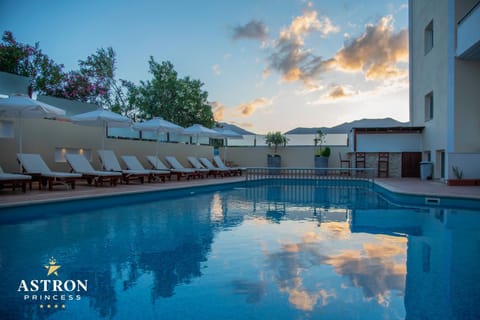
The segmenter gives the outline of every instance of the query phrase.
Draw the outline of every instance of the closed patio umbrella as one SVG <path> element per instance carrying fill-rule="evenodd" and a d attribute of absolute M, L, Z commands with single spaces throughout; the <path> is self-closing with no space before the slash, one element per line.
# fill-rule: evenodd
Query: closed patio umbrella
<path fill-rule="evenodd" d="M 225 148 L 224 157 L 224 161 L 227 161 L 227 155 L 228 139 L 243 139 L 243 137 L 242 135 L 238 133 L 233 131 L 234 130 L 220 128 L 216 128 L 215 131 L 217 131 L 224 140 L 225 144 L 224 143 Z"/>
<path fill-rule="evenodd" d="M 92 126 L 102 126 L 104 133 L 102 137 L 102 149 L 104 149 L 105 138 L 107 127 L 115 127 L 119 128 L 124 127 L 129 127 L 133 121 L 129 118 L 121 115 L 102 108 L 97 109 L 97 110 L 76 115 L 71 117 L 70 120 L 74 123 L 79 125 Z"/>
<path fill-rule="evenodd" d="M 143 131 L 149 131 L 156 132 L 157 136 L 156 156 L 158 156 L 158 151 L 159 137 L 160 133 L 164 132 L 168 133 L 169 132 L 181 132 L 185 129 L 180 126 L 168 121 L 158 117 L 156 117 L 147 121 L 139 123 L 135 123 L 133 127 L 134 130 Z"/>
<path fill-rule="evenodd" d="M 64 110 L 30 98 L 24 95 L 13 95 L 8 98 L 0 99 L 0 116 L 17 118 L 19 122 L 19 153 L 22 153 L 23 143 L 23 118 L 35 118 L 54 117 L 65 116 L 66 112 Z"/>
<path fill-rule="evenodd" d="M 221 138 L 220 134 L 216 131 L 205 127 L 199 124 L 195 124 L 185 129 L 184 129 L 182 133 L 182 134 L 196 137 L 196 143 L 198 146 L 199 142 L 199 137 L 220 138 Z"/>

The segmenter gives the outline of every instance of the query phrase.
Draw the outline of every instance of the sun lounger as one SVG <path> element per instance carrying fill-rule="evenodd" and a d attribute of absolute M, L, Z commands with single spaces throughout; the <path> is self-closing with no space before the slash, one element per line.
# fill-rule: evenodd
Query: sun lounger
<path fill-rule="evenodd" d="M 170 169 L 156 156 L 146 156 L 146 158 L 149 163 L 152 167 L 153 169 L 160 170 L 164 171 L 167 170 L 171 172 L 171 174 L 176 176 L 177 180 L 180 180 L 181 177 L 185 177 L 188 179 L 194 176 L 189 169 L 186 173 L 184 170 L 177 170 L 170 168 Z"/>
<path fill-rule="evenodd" d="M 138 179 L 143 184 L 146 177 L 150 182 L 151 175 L 148 170 L 126 170 L 122 169 L 119 162 L 117 158 L 112 150 L 98 150 L 98 154 L 104 170 L 108 171 L 119 172 L 123 174 L 123 179 L 127 184 L 133 179 Z"/>
<path fill-rule="evenodd" d="M 221 156 L 214 156 L 214 161 L 217 166 L 218 167 L 224 169 L 229 169 L 230 171 L 236 175 L 242 175 L 242 172 L 246 170 L 245 168 L 235 167 L 229 167 L 225 165 L 220 157 Z"/>
<path fill-rule="evenodd" d="M 2 168 L 1 166 L 0 168 L 0 188 L 4 187 L 5 186 L 11 186 L 13 191 L 15 191 L 16 186 L 20 186 L 23 192 L 26 192 L 26 187 L 28 182 L 30 185 L 30 190 L 31 188 L 31 183 L 32 177 L 28 175 L 21 174 L 5 173 Z"/>
<path fill-rule="evenodd" d="M 188 161 L 196 171 L 203 175 L 207 175 L 207 176 L 211 174 L 215 176 L 215 178 L 218 173 L 217 171 L 213 171 L 205 167 L 199 162 L 197 158 L 192 156 L 188 156 L 187 159 Z"/>
<path fill-rule="evenodd" d="M 177 178 L 184 176 L 188 179 L 190 178 L 194 178 L 200 175 L 198 171 L 192 168 L 186 168 L 178 162 L 178 161 L 175 157 L 171 156 L 168 156 L 164 158 L 171 167 L 172 172 L 176 172 L 177 173 Z M 181 173 L 179 177 L 178 173 Z"/>
<path fill-rule="evenodd" d="M 214 171 L 222 176 L 231 175 L 233 175 L 233 173 L 230 169 L 226 168 L 223 168 L 215 167 L 212 162 L 208 159 L 204 157 L 200 157 L 199 160 L 206 168 L 212 171 Z"/>
<path fill-rule="evenodd" d="M 17 158 L 21 165 L 25 173 L 33 177 L 32 179 L 40 181 L 39 188 L 43 185 L 48 184 L 48 189 L 52 190 L 54 184 L 62 184 L 67 186 L 67 188 L 69 184 L 73 190 L 75 187 L 75 183 L 77 179 L 81 178 L 81 174 L 60 172 L 51 171 L 39 154 L 17 154 Z"/>
<path fill-rule="evenodd" d="M 116 185 L 118 180 L 122 178 L 122 174 L 118 172 L 102 171 L 95 170 L 91 165 L 84 155 L 78 154 L 66 154 L 65 158 L 70 166 L 72 168 L 73 172 L 81 174 L 83 178 L 87 180 L 88 184 L 94 182 L 94 186 L 103 185 L 103 183 L 108 181 L 112 185 Z"/>
<path fill-rule="evenodd" d="M 126 165 L 129 170 L 143 171 L 147 171 L 150 172 L 151 178 L 153 180 L 160 180 L 164 182 L 167 176 L 170 180 L 171 174 L 170 170 L 167 169 L 163 170 L 154 169 L 146 170 L 140 162 L 136 156 L 121 156 L 122 160 L 124 161 Z"/>

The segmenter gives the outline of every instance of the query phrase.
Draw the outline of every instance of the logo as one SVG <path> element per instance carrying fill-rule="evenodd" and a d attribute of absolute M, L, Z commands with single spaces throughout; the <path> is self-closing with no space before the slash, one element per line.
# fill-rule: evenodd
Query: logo
<path fill-rule="evenodd" d="M 21 280 L 17 288 L 17 292 L 22 293 L 24 301 L 34 302 L 32 303 L 39 302 L 39 309 L 66 309 L 66 301 L 78 301 L 82 299 L 82 294 L 88 293 L 88 280 L 68 279 L 67 280 L 57 279 L 59 276 L 59 270 L 62 266 L 57 263 L 56 259 L 52 256 L 44 267 L 46 270 L 46 279 L 39 279 Z"/>
<path fill-rule="evenodd" d="M 49 265 L 46 265 L 45 268 L 49 270 L 48 271 L 47 276 L 49 276 L 52 274 L 54 274 L 56 276 L 58 276 L 58 274 L 57 270 L 61 267 L 60 265 L 56 265 L 56 261 L 54 257 L 51 257 L 49 261 Z"/>

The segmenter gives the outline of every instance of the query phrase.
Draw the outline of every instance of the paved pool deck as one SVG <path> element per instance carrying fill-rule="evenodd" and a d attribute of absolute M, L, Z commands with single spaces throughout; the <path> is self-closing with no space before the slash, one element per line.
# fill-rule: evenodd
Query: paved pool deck
<path fill-rule="evenodd" d="M 28 190 L 25 194 L 19 189 L 13 191 L 9 188 L 0 189 L 0 209 L 4 207 L 19 206 L 29 204 L 51 202 L 63 200 L 99 197 L 111 195 L 139 193 L 146 192 L 177 189 L 180 188 L 200 186 L 210 186 L 218 184 L 239 182 L 245 181 L 245 177 L 227 177 L 223 178 L 214 178 L 191 180 L 186 180 L 139 184 L 120 184 L 114 187 L 108 186 L 95 187 L 82 181 L 78 182 L 75 190 L 70 190 L 61 185 L 54 186 L 53 191 L 44 190 L 38 190 L 38 186 L 34 184 L 32 190 Z M 374 179 L 376 183 L 389 190 L 397 193 L 418 195 L 480 199 L 480 186 L 448 186 L 444 183 L 440 181 L 423 181 L 417 178 L 384 178 L 382 179 Z"/>

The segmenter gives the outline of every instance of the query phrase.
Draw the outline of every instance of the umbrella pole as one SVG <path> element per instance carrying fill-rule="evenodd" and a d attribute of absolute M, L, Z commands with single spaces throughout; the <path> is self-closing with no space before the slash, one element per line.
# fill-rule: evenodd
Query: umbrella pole
<path fill-rule="evenodd" d="M 18 134 L 19 146 L 19 153 L 22 154 L 23 152 L 23 117 L 24 116 L 20 115 L 19 120 L 19 124 L 18 128 L 19 132 Z M 19 172 L 23 172 L 22 165 L 20 161 L 19 162 Z"/>
<path fill-rule="evenodd" d="M 18 133 L 19 141 L 19 152 L 20 154 L 23 153 L 23 133 L 22 135 L 23 127 L 23 120 L 22 116 L 20 116 L 19 121 L 19 135 Z"/>
<path fill-rule="evenodd" d="M 107 130 L 106 121 L 103 121 L 103 126 L 102 141 L 101 150 L 104 150 L 105 149 L 104 145 L 105 147 L 105 137 L 107 134 Z"/>
<path fill-rule="evenodd" d="M 225 138 L 224 153 L 224 160 L 226 164 L 227 161 L 227 146 L 228 140 L 229 139 Z"/>
<path fill-rule="evenodd" d="M 159 142 L 160 138 L 160 134 L 157 130 L 156 149 L 155 147 L 156 151 L 155 155 L 158 160 Z"/>

